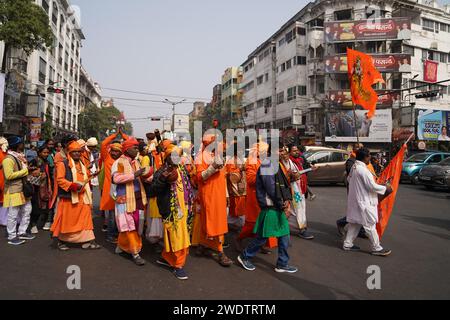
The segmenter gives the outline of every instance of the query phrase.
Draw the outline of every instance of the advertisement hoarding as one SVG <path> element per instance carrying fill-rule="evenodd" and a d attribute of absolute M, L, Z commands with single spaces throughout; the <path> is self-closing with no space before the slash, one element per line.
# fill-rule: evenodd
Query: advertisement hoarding
<path fill-rule="evenodd" d="M 424 64 L 424 81 L 433 83 L 437 82 L 437 77 L 438 67 L 439 63 L 434 61 L 426 60 Z"/>
<path fill-rule="evenodd" d="M 352 103 L 351 92 L 348 90 L 329 90 L 325 100 L 330 104 L 330 106 L 334 108 L 347 107 L 352 107 Z M 400 94 L 395 92 L 391 92 L 387 93 L 387 91 L 379 90 L 376 92 L 379 94 L 378 105 L 381 106 L 398 106 L 400 102 Z"/>
<path fill-rule="evenodd" d="M 391 109 L 386 109 L 382 110 L 377 110 L 375 116 L 371 119 L 367 119 L 367 110 L 356 110 L 356 126 L 355 124 L 353 112 L 352 110 L 340 110 L 328 112 L 326 116 L 326 142 L 356 142 L 358 134 L 360 142 L 373 142 L 390 143 L 392 140 L 392 113 Z"/>
<path fill-rule="evenodd" d="M 189 115 L 174 115 L 174 130 L 177 131 L 189 131 Z"/>
<path fill-rule="evenodd" d="M 375 54 L 370 56 L 372 56 L 375 66 L 379 72 L 400 73 L 411 73 L 411 55 L 407 54 Z M 330 73 L 348 73 L 347 55 L 336 55 L 334 56 L 328 56 L 324 58 L 325 62 L 325 72 Z"/>
<path fill-rule="evenodd" d="M 450 141 L 450 137 L 449 135 L 448 128 L 450 124 L 450 111 L 428 110 L 419 110 L 418 114 L 417 127 L 417 136 L 419 140 L 436 141 Z"/>
<path fill-rule="evenodd" d="M 41 135 L 41 126 L 42 122 L 40 118 L 33 118 L 31 119 L 30 128 L 30 142 L 36 142 L 40 141 Z"/>
<path fill-rule="evenodd" d="M 352 21 L 339 21 L 325 22 L 324 25 L 325 42 L 327 43 L 351 41 L 360 40 L 411 40 L 411 22 L 410 18 L 404 17 L 397 17 L 393 18 L 387 18 Z"/>

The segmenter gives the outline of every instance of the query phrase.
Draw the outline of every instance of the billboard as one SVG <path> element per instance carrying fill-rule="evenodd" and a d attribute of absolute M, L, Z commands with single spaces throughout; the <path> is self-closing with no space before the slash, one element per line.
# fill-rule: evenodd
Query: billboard
<path fill-rule="evenodd" d="M 411 54 L 375 54 L 371 55 L 374 61 L 375 66 L 379 72 L 400 73 L 407 73 L 411 72 Z M 336 55 L 334 56 L 328 56 L 324 58 L 325 62 L 324 64 L 325 72 L 330 73 L 348 73 L 347 55 Z"/>
<path fill-rule="evenodd" d="M 41 135 L 41 126 L 42 122 L 40 118 L 31 118 L 32 121 L 30 125 L 30 142 L 36 142 L 40 141 Z"/>
<path fill-rule="evenodd" d="M 437 82 L 437 78 L 438 68 L 439 63 L 434 61 L 426 60 L 424 64 L 424 81 L 433 83 Z"/>
<path fill-rule="evenodd" d="M 326 116 L 326 135 L 325 142 L 357 142 L 357 135 L 359 138 L 360 142 L 377 142 L 390 143 L 392 140 L 392 113 L 391 109 L 386 109 L 382 110 L 377 110 L 375 116 L 371 119 L 367 119 L 367 110 L 356 110 L 356 126 L 354 117 L 353 110 L 340 110 L 328 112 Z"/>
<path fill-rule="evenodd" d="M 331 107 L 337 108 L 344 107 L 352 107 L 353 103 L 352 102 L 351 92 L 348 90 L 329 90 L 325 100 L 329 103 Z M 390 92 L 379 90 L 376 92 L 379 94 L 378 105 L 381 106 L 398 106 L 400 102 L 400 94 L 397 92 Z"/>
<path fill-rule="evenodd" d="M 428 110 L 419 110 L 418 117 L 417 132 L 417 136 L 419 140 L 437 141 L 450 141 L 450 137 L 449 135 L 448 128 L 450 124 L 450 111 Z"/>
<path fill-rule="evenodd" d="M 374 40 L 411 40 L 411 22 L 410 18 L 404 17 L 397 17 L 393 18 L 387 18 L 352 21 L 343 21 L 325 22 L 324 25 L 325 42 L 327 43 L 353 41 Z"/>

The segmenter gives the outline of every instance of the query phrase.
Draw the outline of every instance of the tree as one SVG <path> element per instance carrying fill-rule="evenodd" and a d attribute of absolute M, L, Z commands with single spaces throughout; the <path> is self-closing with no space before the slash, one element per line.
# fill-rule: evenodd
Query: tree
<path fill-rule="evenodd" d="M 52 112 L 49 107 L 47 109 L 45 117 L 45 120 L 42 125 L 42 138 L 45 140 L 52 138 L 54 133 L 53 118 Z"/>
<path fill-rule="evenodd" d="M 26 55 L 30 55 L 35 50 L 45 47 L 51 47 L 54 40 L 54 36 L 51 28 L 49 24 L 49 17 L 45 11 L 31 0 L 0 0 L 0 41 L 4 41 L 5 47 L 2 68 L 3 72 L 6 68 L 6 57 L 8 52 L 11 48 L 22 49 Z"/>
<path fill-rule="evenodd" d="M 100 140 L 104 139 L 108 130 L 117 129 L 117 120 L 122 112 L 113 106 L 111 107 L 98 108 L 95 104 L 88 104 L 80 114 L 78 118 L 79 122 L 79 127 L 80 135 L 84 138 L 95 137 Z M 132 123 L 126 122 L 123 128 L 124 132 L 131 135 L 133 131 Z"/>

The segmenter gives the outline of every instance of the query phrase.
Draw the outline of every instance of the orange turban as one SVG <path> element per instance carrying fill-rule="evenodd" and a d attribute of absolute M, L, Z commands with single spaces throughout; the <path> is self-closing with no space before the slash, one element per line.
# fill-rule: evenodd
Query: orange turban
<path fill-rule="evenodd" d="M 168 139 L 166 139 L 162 141 L 160 145 L 163 152 L 165 152 L 168 147 L 174 143 L 170 140 Z"/>
<path fill-rule="evenodd" d="M 74 141 L 70 143 L 67 148 L 69 154 L 70 153 L 76 151 L 77 151 L 81 152 L 83 147 L 76 141 Z"/>
<path fill-rule="evenodd" d="M 77 141 L 81 148 L 85 147 L 86 145 L 86 141 L 82 139 L 80 139 Z"/>
<path fill-rule="evenodd" d="M 128 138 L 130 139 L 125 140 L 122 144 L 122 151 L 125 152 L 130 149 L 134 147 L 139 145 L 139 142 L 133 137 Z"/>
<path fill-rule="evenodd" d="M 110 144 L 109 148 L 110 150 L 114 150 L 122 152 L 122 145 L 119 143 L 112 143 L 114 144 Z"/>
<path fill-rule="evenodd" d="M 173 144 L 171 144 L 165 149 L 164 156 L 164 160 L 168 159 L 166 158 L 168 157 L 174 153 L 175 153 L 179 156 L 181 156 L 182 152 L 182 149 L 181 149 L 177 146 Z"/>

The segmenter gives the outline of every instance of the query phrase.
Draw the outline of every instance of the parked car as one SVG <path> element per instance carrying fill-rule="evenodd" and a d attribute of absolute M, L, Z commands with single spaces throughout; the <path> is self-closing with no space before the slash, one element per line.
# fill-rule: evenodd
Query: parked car
<path fill-rule="evenodd" d="M 423 153 L 419 153 L 414 155 L 409 158 L 403 163 L 403 167 L 401 177 L 401 181 L 409 181 L 413 184 L 419 184 L 419 174 L 420 170 L 426 166 L 435 164 L 439 163 L 450 156 L 450 153 L 436 152 L 425 152 Z"/>
<path fill-rule="evenodd" d="M 433 189 L 434 187 L 441 188 L 445 188 L 450 190 L 450 157 L 449 157 L 437 164 L 433 165 L 429 165 L 422 168 L 419 174 L 419 182 L 424 185 L 429 189 Z"/>
<path fill-rule="evenodd" d="M 319 168 L 319 170 L 308 173 L 308 181 L 312 184 L 322 183 L 333 184 L 342 183 L 346 184 L 346 178 L 345 163 L 349 156 L 349 152 L 345 150 L 322 147 L 307 147 L 304 155 L 307 161 Z"/>

